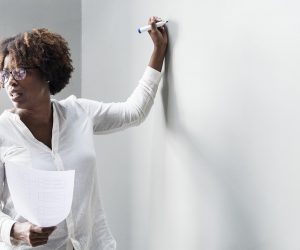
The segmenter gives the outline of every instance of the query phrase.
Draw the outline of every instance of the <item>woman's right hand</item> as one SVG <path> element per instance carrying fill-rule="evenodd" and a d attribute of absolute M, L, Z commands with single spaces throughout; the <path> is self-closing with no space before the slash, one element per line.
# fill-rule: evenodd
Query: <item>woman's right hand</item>
<path fill-rule="evenodd" d="M 16 222 L 13 226 L 11 232 L 11 237 L 12 237 L 17 240 L 20 240 L 25 242 L 33 247 L 46 244 L 50 235 L 56 228 L 56 226 L 50 227 L 40 227 L 29 222 L 25 222 L 21 223 L 20 222 Z"/>

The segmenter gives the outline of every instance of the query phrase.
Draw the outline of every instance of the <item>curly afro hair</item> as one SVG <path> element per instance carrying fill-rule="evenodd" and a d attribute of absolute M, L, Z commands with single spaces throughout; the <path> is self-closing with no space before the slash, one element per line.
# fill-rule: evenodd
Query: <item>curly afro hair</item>
<path fill-rule="evenodd" d="M 35 66 L 38 68 L 42 78 L 49 81 L 49 89 L 51 94 L 53 95 L 59 92 L 68 84 L 71 77 L 71 74 L 74 70 L 71 57 L 70 50 L 68 46 L 68 42 L 59 34 L 51 32 L 45 28 L 40 28 L 18 34 L 0 41 L 0 69 L 2 70 L 4 66 L 4 59 L 9 53 L 12 63 L 16 66 Z"/>

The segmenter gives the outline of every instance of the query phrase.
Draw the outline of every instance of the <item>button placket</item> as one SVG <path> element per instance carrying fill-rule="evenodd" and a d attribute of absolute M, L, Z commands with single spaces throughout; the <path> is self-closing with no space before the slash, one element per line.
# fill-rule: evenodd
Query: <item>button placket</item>
<path fill-rule="evenodd" d="M 52 151 L 51 153 L 55 163 L 57 170 L 61 171 L 65 170 L 63 162 L 58 152 L 59 133 L 58 118 L 55 102 L 53 104 L 55 118 L 54 121 L 57 121 L 53 123 Z M 66 219 L 67 226 L 68 230 L 68 235 L 72 242 L 72 239 L 75 239 L 74 226 L 72 211 L 72 209 L 71 209 L 69 214 Z"/>

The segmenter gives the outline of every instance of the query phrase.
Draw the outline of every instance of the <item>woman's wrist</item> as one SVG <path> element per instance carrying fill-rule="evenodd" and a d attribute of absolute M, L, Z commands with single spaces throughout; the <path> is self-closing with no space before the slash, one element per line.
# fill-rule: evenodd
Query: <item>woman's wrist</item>
<path fill-rule="evenodd" d="M 151 56 L 150 61 L 148 66 L 152 67 L 153 68 L 158 71 L 161 71 L 165 55 L 166 51 L 166 47 L 154 47 L 154 49 Z"/>
<path fill-rule="evenodd" d="M 165 54 L 167 46 L 168 45 L 161 44 L 163 45 L 154 45 L 153 52 L 155 52 Z"/>
<path fill-rule="evenodd" d="M 15 222 L 12 227 L 11 230 L 10 235 L 13 239 L 18 240 L 20 240 L 20 224 L 22 223 L 18 222 Z"/>
<path fill-rule="evenodd" d="M 11 228 L 10 234 L 11 235 L 9 236 L 14 238 L 14 227 L 16 223 L 14 223 Z"/>

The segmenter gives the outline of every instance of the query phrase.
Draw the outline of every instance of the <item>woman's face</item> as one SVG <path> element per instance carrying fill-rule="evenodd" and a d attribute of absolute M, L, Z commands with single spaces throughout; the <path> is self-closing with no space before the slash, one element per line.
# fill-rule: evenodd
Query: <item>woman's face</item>
<path fill-rule="evenodd" d="M 49 101 L 50 95 L 49 87 L 45 80 L 42 79 L 37 68 L 32 69 L 26 69 L 26 75 L 25 79 L 21 80 L 15 80 L 11 74 L 5 88 L 8 95 L 14 106 L 14 107 L 22 109 L 32 109 L 35 107 L 39 106 L 42 102 Z M 10 55 L 6 55 L 4 62 L 4 69 L 11 71 L 15 68 L 12 64 Z M 33 66 L 31 65 L 23 65 L 26 66 Z"/>

